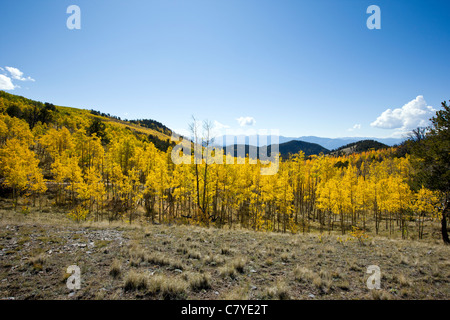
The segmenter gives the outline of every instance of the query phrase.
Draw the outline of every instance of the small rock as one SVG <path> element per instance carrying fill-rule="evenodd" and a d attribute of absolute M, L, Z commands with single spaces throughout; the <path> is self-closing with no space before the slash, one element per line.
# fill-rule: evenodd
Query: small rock
<path fill-rule="evenodd" d="M 308 297 L 313 298 L 315 298 L 315 295 L 313 294 L 309 294 Z"/>
<path fill-rule="evenodd" d="M 75 294 L 75 292 L 70 292 L 72 293 L 69 293 L 68 297 L 73 297 Z"/>
<path fill-rule="evenodd" d="M 213 292 L 217 295 L 219 295 L 219 292 L 217 291 Z"/>
<path fill-rule="evenodd" d="M 251 289 L 252 290 L 256 290 L 258 288 L 256 286 L 252 286 Z"/>
<path fill-rule="evenodd" d="M 251 269 L 250 272 L 252 273 L 256 273 L 257 271 L 253 269 Z"/>
<path fill-rule="evenodd" d="M 183 271 L 179 269 L 176 269 L 173 271 L 177 272 L 182 273 Z"/>

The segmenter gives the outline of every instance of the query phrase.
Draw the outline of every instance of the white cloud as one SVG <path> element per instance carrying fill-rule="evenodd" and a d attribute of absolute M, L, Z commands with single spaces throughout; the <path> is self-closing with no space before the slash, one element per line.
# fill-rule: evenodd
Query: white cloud
<path fill-rule="evenodd" d="M 223 124 L 215 120 L 213 124 L 213 129 L 212 127 L 211 135 L 214 137 L 219 137 L 219 136 L 224 134 L 223 130 L 226 129 L 230 128 L 230 126 Z"/>
<path fill-rule="evenodd" d="M 215 120 L 214 123 L 214 128 L 218 130 L 220 130 L 230 128 L 230 126 L 226 125 L 223 124 Z"/>
<path fill-rule="evenodd" d="M 422 95 L 419 95 L 413 100 L 404 105 L 403 107 L 394 109 L 388 109 L 381 114 L 375 121 L 371 123 L 371 126 L 384 129 L 397 129 L 401 131 L 408 131 L 418 127 L 428 126 L 429 122 L 429 119 L 434 115 L 435 109 L 427 104 Z"/>
<path fill-rule="evenodd" d="M 172 131 L 173 135 L 178 139 L 178 136 L 182 136 L 189 139 L 190 138 L 192 134 L 190 130 L 182 128 L 177 128 L 173 130 Z M 177 139 L 176 141 L 178 141 Z"/>
<path fill-rule="evenodd" d="M 348 131 L 352 131 L 361 129 L 361 124 L 355 124 L 353 127 L 348 129 Z"/>
<path fill-rule="evenodd" d="M 10 67 L 6 66 L 5 69 L 10 73 L 12 78 L 16 80 L 25 81 L 35 81 L 33 78 L 29 77 L 23 77 L 23 72 L 18 69 L 19 68 Z"/>
<path fill-rule="evenodd" d="M 10 78 L 4 75 L 0 74 L 0 90 L 14 90 L 15 87 Z"/>
<path fill-rule="evenodd" d="M 236 119 L 241 127 L 246 126 L 250 126 L 255 125 L 256 121 L 253 117 L 241 117 Z"/>

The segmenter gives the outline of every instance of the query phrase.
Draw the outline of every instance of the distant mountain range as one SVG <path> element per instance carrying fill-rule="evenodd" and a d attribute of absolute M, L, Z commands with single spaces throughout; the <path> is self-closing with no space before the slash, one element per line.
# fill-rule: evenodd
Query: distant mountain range
<path fill-rule="evenodd" d="M 391 146 L 399 144 L 405 140 L 402 138 L 384 138 L 362 137 L 325 138 L 313 136 L 289 137 L 279 136 L 277 141 L 272 142 L 270 138 L 262 135 L 254 135 L 250 136 L 220 136 L 215 138 L 215 145 L 222 146 L 237 144 L 256 146 L 262 146 L 274 143 L 282 144 L 293 141 L 299 141 L 316 144 L 328 150 L 334 150 L 346 145 L 363 140 L 372 140 Z"/>
<path fill-rule="evenodd" d="M 266 154 L 267 157 L 271 156 L 271 152 L 274 148 L 278 147 L 278 151 L 283 159 L 289 158 L 289 154 L 297 154 L 300 150 L 304 152 L 306 156 L 323 153 L 325 154 L 329 152 L 329 150 L 317 144 L 300 141 L 293 140 L 282 144 L 278 144 L 268 145 L 267 150 L 263 150 Z M 261 148 L 253 145 L 245 144 L 235 144 L 227 146 L 225 150 L 227 154 L 230 154 L 236 157 L 236 156 L 249 155 L 252 159 L 254 154 L 258 159 Z M 242 150 L 245 150 L 243 155 Z"/>

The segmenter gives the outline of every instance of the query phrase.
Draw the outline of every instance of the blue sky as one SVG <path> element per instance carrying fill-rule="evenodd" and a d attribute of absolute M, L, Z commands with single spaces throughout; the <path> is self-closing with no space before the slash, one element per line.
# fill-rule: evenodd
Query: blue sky
<path fill-rule="evenodd" d="M 231 128 L 278 129 L 283 136 L 313 135 L 327 137 L 362 136 L 385 137 L 399 134 L 418 124 L 422 124 L 443 100 L 450 100 L 450 1 L 414 1 L 344 0 L 340 1 L 260 0 L 197 0 L 123 1 L 49 0 L 37 1 L 3 0 L 0 4 L 2 37 L 0 43 L 0 88 L 9 88 L 8 92 L 59 105 L 93 109 L 130 119 L 149 118 L 157 120 L 176 130 L 187 129 L 191 116 L 218 122 Z M 81 8 L 81 30 L 70 30 L 66 27 L 67 7 L 74 4 Z M 366 25 L 368 5 L 377 4 L 381 10 L 381 30 L 369 30 Z"/>

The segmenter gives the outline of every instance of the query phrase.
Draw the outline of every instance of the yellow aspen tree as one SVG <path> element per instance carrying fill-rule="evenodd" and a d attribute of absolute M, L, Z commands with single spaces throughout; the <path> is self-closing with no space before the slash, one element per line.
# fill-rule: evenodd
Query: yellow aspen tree
<path fill-rule="evenodd" d="M 426 188 L 422 186 L 420 190 L 415 194 L 415 200 L 413 206 L 414 213 L 418 231 L 418 239 L 423 239 L 424 231 L 424 222 L 427 217 L 432 219 L 437 217 L 439 212 L 438 208 L 439 204 L 439 194 Z"/>
<path fill-rule="evenodd" d="M 7 186 L 12 188 L 13 192 L 13 198 L 15 209 L 17 206 L 19 194 L 35 183 L 41 183 L 43 178 L 41 176 L 42 174 L 38 166 L 39 161 L 36 157 L 34 152 L 29 149 L 27 145 L 17 138 L 14 138 L 7 141 L 5 145 L 0 150 L 0 173 L 4 178 L 4 184 Z M 38 189 L 43 190 L 40 186 Z"/>

